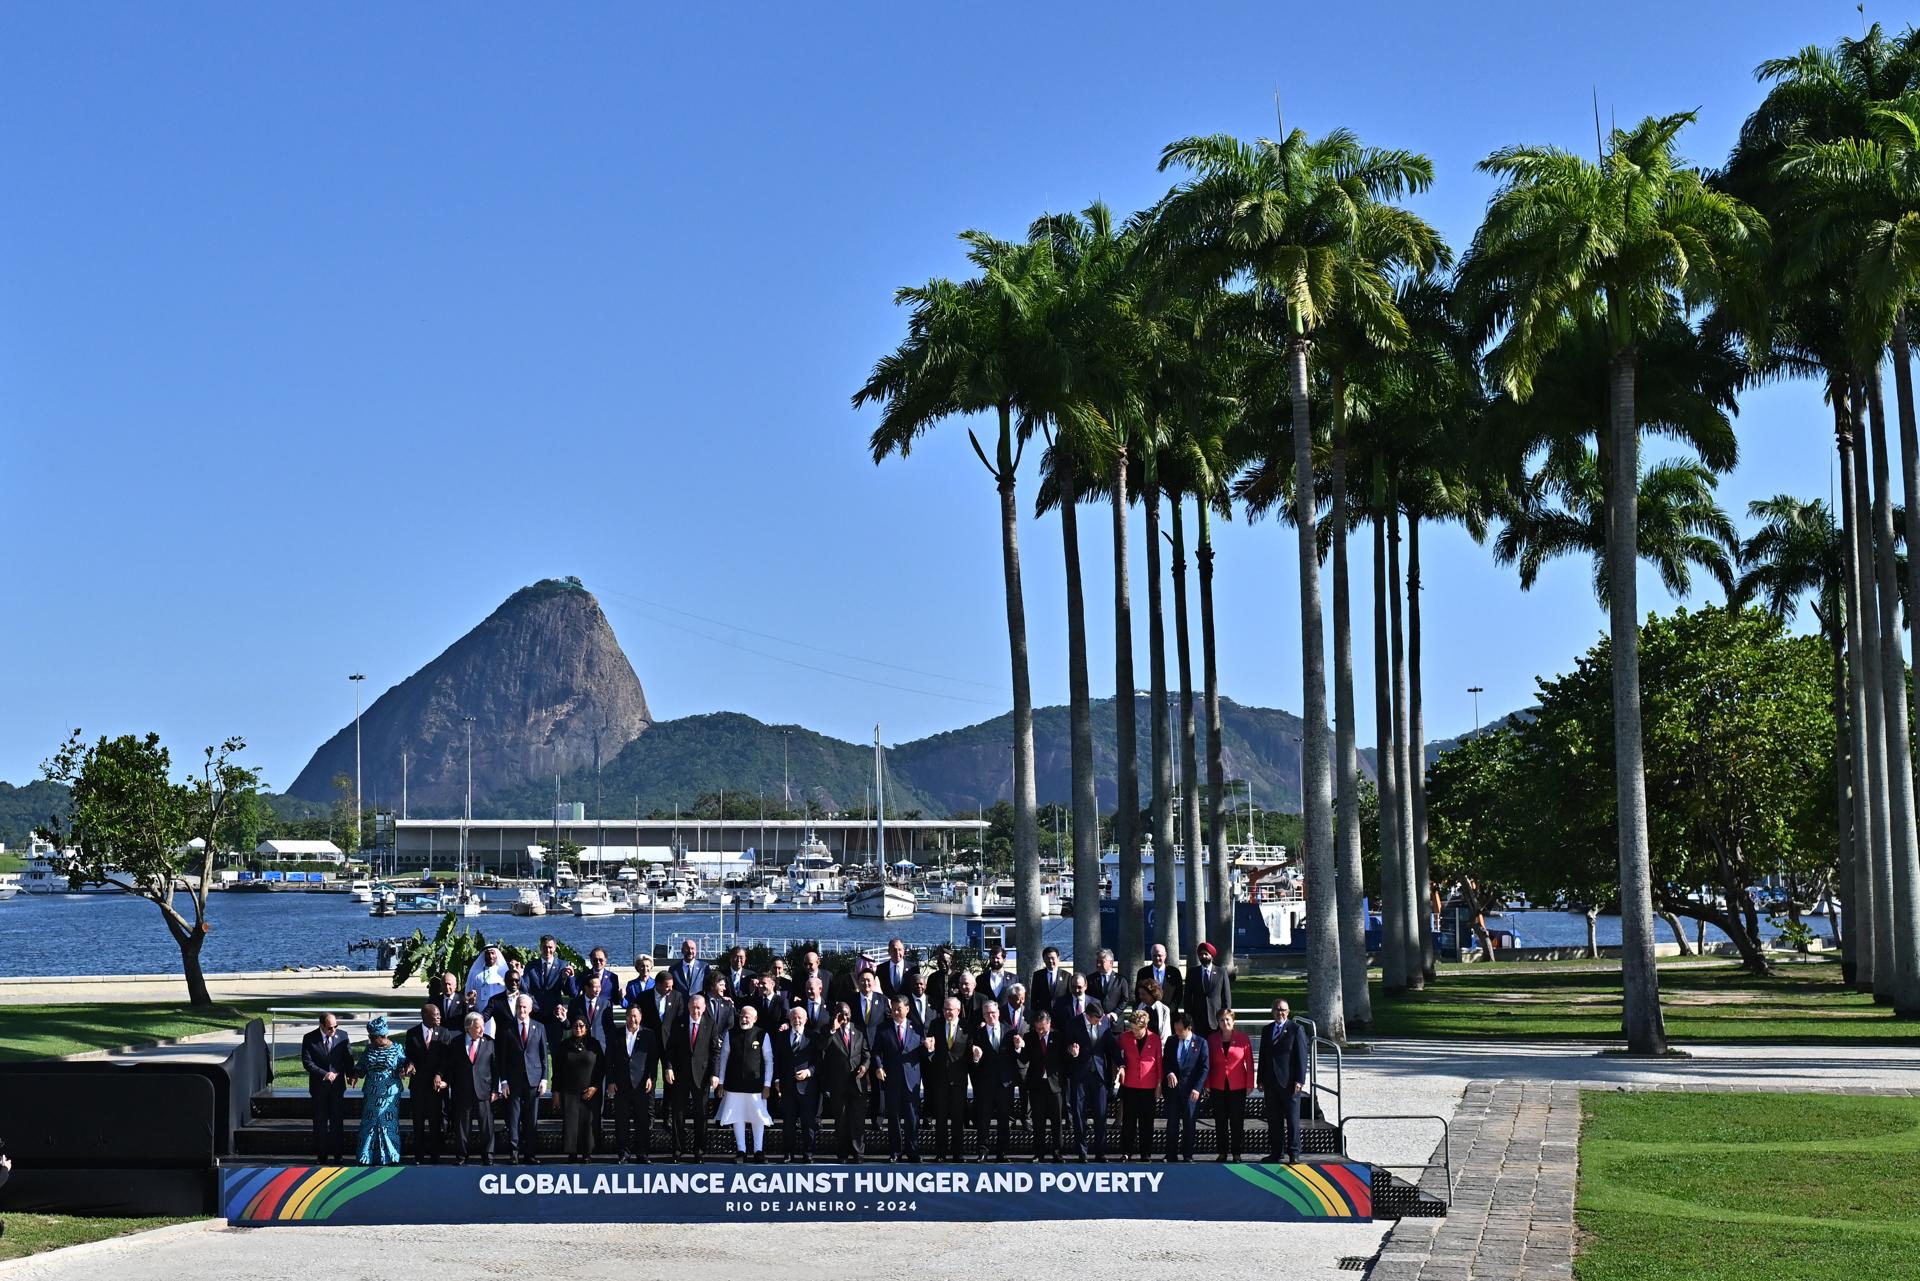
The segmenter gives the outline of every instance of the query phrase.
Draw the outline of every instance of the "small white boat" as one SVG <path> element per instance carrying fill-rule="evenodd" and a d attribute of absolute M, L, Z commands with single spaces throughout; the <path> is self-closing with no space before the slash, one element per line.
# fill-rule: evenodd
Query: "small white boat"
<path fill-rule="evenodd" d="M 20 892 L 20 888 L 14 881 L 0 881 L 0 902 L 8 901 L 16 897 Z"/>
<path fill-rule="evenodd" d="M 598 882 L 589 882 L 582 885 L 571 901 L 571 913 L 578 918 L 610 917 L 615 914 L 615 904 L 606 887 Z"/>
<path fill-rule="evenodd" d="M 485 901 L 483 896 L 478 890 L 466 890 L 459 898 L 455 909 L 460 917 L 477 917 L 485 912 Z"/>
<path fill-rule="evenodd" d="M 375 893 L 371 882 L 364 880 L 355 880 L 349 884 L 349 897 L 351 902 L 362 904 L 371 904 L 375 902 Z"/>
<path fill-rule="evenodd" d="M 907 888 L 889 883 L 877 883 L 858 886 L 848 891 L 845 897 L 845 910 L 849 917 L 880 919 L 905 919 L 913 917 L 917 911 L 917 904 L 912 892 Z"/>
<path fill-rule="evenodd" d="M 519 891 L 511 907 L 511 916 L 530 917 L 544 916 L 548 910 L 547 905 L 537 889 L 527 888 Z"/>

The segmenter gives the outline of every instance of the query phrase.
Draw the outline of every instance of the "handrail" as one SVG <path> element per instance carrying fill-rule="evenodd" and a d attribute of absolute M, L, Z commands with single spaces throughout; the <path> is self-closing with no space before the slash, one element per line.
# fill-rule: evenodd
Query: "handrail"
<path fill-rule="evenodd" d="M 1347 1141 L 1347 1125 L 1356 1121 L 1437 1121 L 1441 1128 L 1441 1139 L 1437 1150 L 1441 1154 L 1444 1172 L 1446 1205 L 1451 1208 L 1454 1189 L 1454 1178 L 1451 1163 L 1450 1123 L 1446 1117 L 1435 1114 L 1357 1114 L 1343 1118 L 1338 1127 L 1340 1151 L 1343 1158 L 1350 1158 Z M 1426 1162 L 1416 1165 L 1404 1163 L 1395 1164 L 1372 1161 L 1368 1162 L 1379 1168 L 1389 1170 L 1419 1170 L 1424 1175 L 1431 1167 L 1431 1158 Z"/>
<path fill-rule="evenodd" d="M 1332 1096 L 1336 1123 L 1343 1115 L 1344 1068 L 1342 1047 L 1336 1042 L 1319 1034 L 1317 1024 L 1307 1016 L 1293 1015 L 1292 1019 L 1304 1025 L 1309 1032 L 1308 1099 L 1317 1107 L 1319 1097 L 1322 1093 Z M 1319 1077 L 1319 1058 L 1322 1045 L 1333 1051 L 1335 1083 L 1332 1087 L 1322 1086 Z M 1272 1019 L 1267 1019 L 1267 1025 L 1271 1025 Z"/>

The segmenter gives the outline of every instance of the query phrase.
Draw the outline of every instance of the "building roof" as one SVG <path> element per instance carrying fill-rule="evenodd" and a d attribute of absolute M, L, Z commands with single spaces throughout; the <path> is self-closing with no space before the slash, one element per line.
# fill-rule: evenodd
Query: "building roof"
<path fill-rule="evenodd" d="M 339 857 L 343 853 L 333 842 L 326 840 L 275 839 L 262 840 L 256 848 L 256 853 L 290 855 L 321 855 Z"/>

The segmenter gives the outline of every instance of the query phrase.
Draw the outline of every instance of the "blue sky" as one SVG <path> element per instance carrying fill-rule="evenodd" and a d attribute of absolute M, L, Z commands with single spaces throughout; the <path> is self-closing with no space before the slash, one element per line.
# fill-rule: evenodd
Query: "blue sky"
<path fill-rule="evenodd" d="M 1688 154 L 1715 163 L 1758 96 L 1754 64 L 1859 29 L 1852 3 L 1635 3 L 1594 16 L 1556 5 L 940 4 L 453 6 L 13 5 L 0 8 L 0 507 L 7 529 L 5 627 L 0 629 L 0 779 L 24 783 L 66 732 L 162 731 L 181 759 L 234 732 L 278 787 L 352 711 L 351 671 L 378 691 L 405 677 L 528 581 L 573 573 L 598 593 L 661 718 L 725 708 L 861 739 L 878 720 L 890 742 L 994 715 L 1009 698 L 994 494 L 957 428 L 876 469 L 847 396 L 903 330 L 893 288 L 963 268 L 954 233 L 971 226 L 1017 236 L 1034 215 L 1101 199 L 1128 211 L 1164 192 L 1159 147 L 1190 132 L 1271 133 L 1276 91 L 1290 127 L 1354 127 L 1367 142 L 1426 151 L 1438 175 L 1418 209 L 1464 247 L 1491 188 L 1472 164 L 1508 142 L 1592 146 L 1592 95 L 1621 119 L 1697 107 Z M 1530 594 L 1462 536 L 1437 532 L 1427 543 L 1429 733 L 1469 729 L 1475 683 L 1487 713 L 1526 703 L 1536 673 L 1563 670 L 1603 627 L 1584 564 L 1557 565 Z M 1222 689 L 1243 702 L 1300 707 L 1296 588 L 1287 531 L 1269 521 L 1219 532 Z M 1743 461 L 1721 490 L 1730 511 L 1771 493 L 1828 494 L 1831 423 L 1810 386 L 1752 393 L 1740 419 Z M 1066 700 L 1061 549 L 1052 519 L 1022 525 L 1036 699 Z M 1110 546 L 1104 517 L 1082 520 L 1094 689 L 1112 692 Z M 1657 582 L 1643 577 L 1643 605 L 1665 607 Z"/>

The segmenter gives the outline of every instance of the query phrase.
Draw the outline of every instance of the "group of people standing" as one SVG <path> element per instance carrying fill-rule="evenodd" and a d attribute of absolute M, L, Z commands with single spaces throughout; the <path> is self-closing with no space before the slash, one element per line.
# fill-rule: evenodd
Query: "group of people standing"
<path fill-rule="evenodd" d="M 711 1122 L 733 1129 L 735 1161 L 765 1161 L 766 1128 L 781 1121 L 787 1162 L 814 1161 L 824 1120 L 832 1120 L 838 1161 L 860 1162 L 883 1121 L 889 1158 L 916 1163 L 927 1138 L 935 1160 L 1007 1160 L 1014 1130 L 1026 1126 L 1034 1160 L 1108 1160 L 1108 1105 L 1118 1091 L 1121 1159 L 1153 1160 L 1154 1116 L 1165 1110 L 1167 1161 L 1192 1161 L 1203 1104 L 1220 1131 L 1217 1160 L 1243 1160 L 1247 1093 L 1257 1085 L 1267 1098 L 1269 1162 L 1298 1161 L 1310 1039 L 1283 999 L 1257 1043 L 1235 1027 L 1228 976 L 1206 943 L 1182 973 L 1158 944 L 1130 987 L 1104 948 L 1086 973 L 1064 970 L 1054 947 L 1023 984 L 997 949 L 979 974 L 958 966 L 944 946 L 923 970 L 896 937 L 882 960 L 835 975 L 809 950 L 792 976 L 778 958 L 762 974 L 749 970 L 744 947 L 709 962 L 689 938 L 672 964 L 658 970 L 644 953 L 624 984 L 596 948 L 584 970 L 564 962 L 550 935 L 525 965 L 490 946 L 462 982 L 441 974 L 417 1024 L 396 1045 L 382 1016 L 369 1025 L 369 1045 L 356 1056 L 331 1014 L 303 1040 L 319 1159 L 344 1162 L 344 1091 L 351 1080 L 366 1082 L 358 1158 L 363 1165 L 399 1162 L 398 1098 L 411 1089 L 414 1154 L 420 1161 L 492 1162 L 496 1146 L 495 1105 L 504 1103 L 507 1159 L 537 1162 L 539 1099 L 550 1090 L 562 1122 L 562 1152 L 582 1162 L 602 1147 L 609 1117 L 617 1161 L 648 1163 L 658 1098 L 671 1160 L 702 1161 Z"/>

